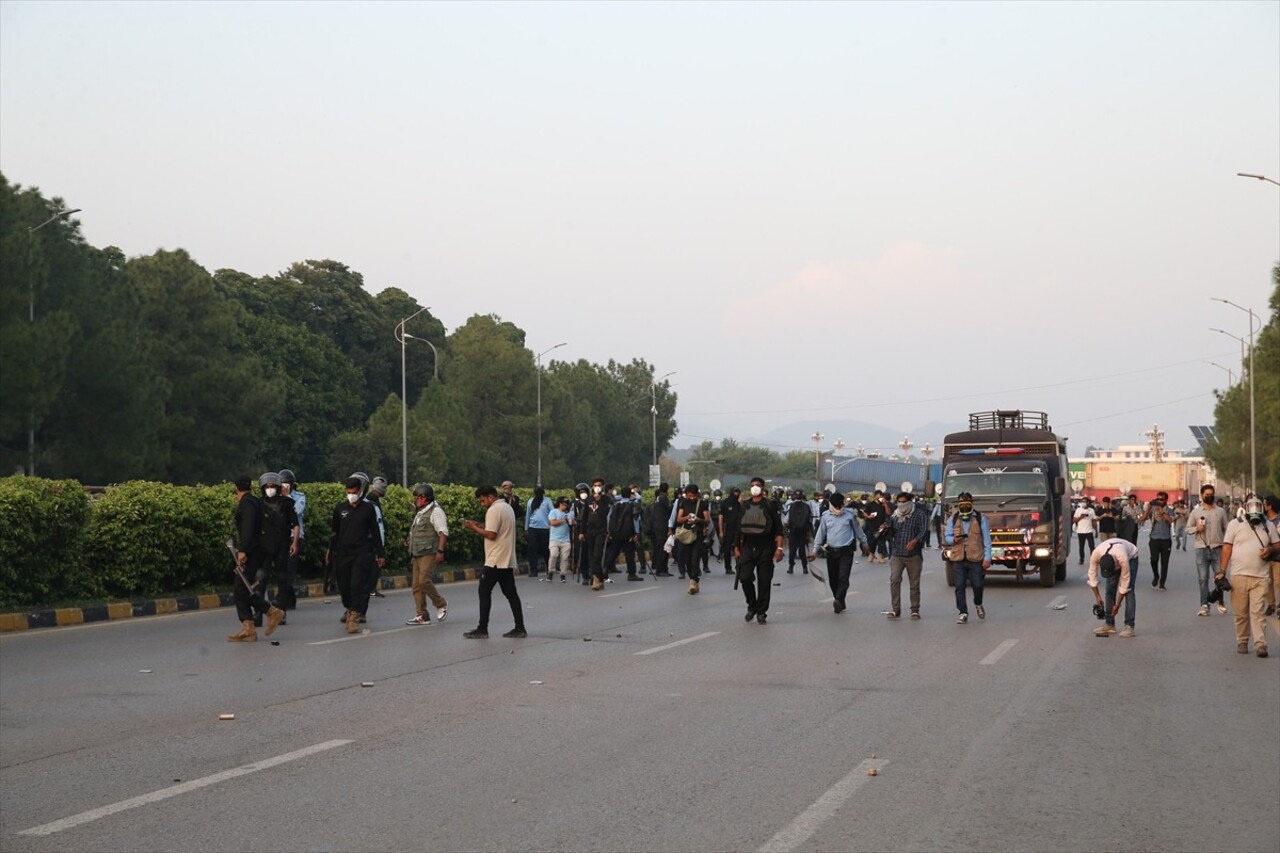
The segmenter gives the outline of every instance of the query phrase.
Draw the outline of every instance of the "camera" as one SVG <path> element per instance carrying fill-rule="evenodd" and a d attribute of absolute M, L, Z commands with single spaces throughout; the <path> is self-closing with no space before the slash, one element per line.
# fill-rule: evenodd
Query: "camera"
<path fill-rule="evenodd" d="M 1225 576 L 1216 580 L 1214 589 L 1209 592 L 1208 599 L 1209 603 L 1222 604 L 1224 600 L 1224 594 L 1232 590 L 1232 586 Z"/>
<path fill-rule="evenodd" d="M 1106 611 L 1103 605 L 1099 604 L 1095 604 L 1092 609 L 1094 614 L 1097 619 L 1102 620 L 1106 619 Z"/>

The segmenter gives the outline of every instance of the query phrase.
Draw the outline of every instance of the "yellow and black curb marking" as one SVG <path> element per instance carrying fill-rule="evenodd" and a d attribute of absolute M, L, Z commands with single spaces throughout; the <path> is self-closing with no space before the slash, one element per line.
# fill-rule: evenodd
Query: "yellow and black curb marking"
<path fill-rule="evenodd" d="M 128 602 L 113 603 L 16 613 L 0 613 L 0 633 L 119 620 L 141 617 L 233 606 L 233 594 L 229 591 L 222 593 Z M 477 580 L 478 574 L 474 567 L 434 573 L 433 579 L 436 584 Z M 405 589 L 411 586 L 411 576 L 396 575 L 379 578 L 379 589 Z M 319 582 L 295 587 L 296 598 L 324 598 L 323 585 Z M 518 574 L 526 574 L 524 567 L 517 570 Z"/>

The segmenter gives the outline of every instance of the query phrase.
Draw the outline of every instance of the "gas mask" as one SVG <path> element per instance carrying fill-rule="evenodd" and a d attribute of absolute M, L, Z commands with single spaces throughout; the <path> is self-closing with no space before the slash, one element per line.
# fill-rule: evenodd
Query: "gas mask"
<path fill-rule="evenodd" d="M 1260 525 L 1264 521 L 1263 504 L 1261 500 L 1257 498 L 1252 498 L 1245 502 L 1245 515 L 1249 523 L 1254 526 Z"/>
<path fill-rule="evenodd" d="M 973 507 L 972 502 L 966 501 L 962 501 L 957 504 L 957 510 L 962 518 L 967 518 L 972 515 Z"/>

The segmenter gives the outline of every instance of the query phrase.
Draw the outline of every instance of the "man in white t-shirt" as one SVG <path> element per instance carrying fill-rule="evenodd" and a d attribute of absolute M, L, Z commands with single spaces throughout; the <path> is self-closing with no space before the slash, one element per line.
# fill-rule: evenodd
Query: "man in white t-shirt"
<path fill-rule="evenodd" d="M 1280 538 L 1274 525 L 1265 518 L 1261 498 L 1251 495 L 1244 505 L 1245 518 L 1230 520 L 1223 540 L 1220 567 L 1214 579 L 1220 579 L 1229 574 L 1236 630 L 1237 653 L 1248 654 L 1248 641 L 1252 638 L 1256 656 L 1263 659 L 1268 656 L 1265 612 L 1266 608 L 1265 591 L 1270 582 L 1270 559 L 1280 548 Z"/>
<path fill-rule="evenodd" d="M 1094 524 L 1096 517 L 1091 498 L 1086 498 L 1084 503 L 1076 510 L 1073 518 L 1075 530 L 1078 536 L 1079 554 L 1079 564 L 1083 565 L 1086 555 L 1091 553 L 1095 546 L 1095 529 Z"/>
<path fill-rule="evenodd" d="M 1097 605 L 1104 606 L 1103 597 L 1098 588 L 1100 575 L 1105 585 L 1106 594 L 1105 607 L 1105 624 L 1095 630 L 1095 636 L 1105 636 L 1116 633 L 1115 619 L 1123 602 L 1125 608 L 1124 627 L 1119 636 L 1123 638 L 1135 637 L 1136 599 L 1134 583 L 1139 563 L 1139 553 L 1137 547 L 1127 540 L 1116 537 L 1099 544 L 1091 553 L 1086 583 L 1093 591 Z"/>
<path fill-rule="evenodd" d="M 524 623 L 521 603 L 514 580 L 515 560 L 515 514 L 509 503 L 499 497 L 496 489 L 490 485 L 477 487 L 475 494 L 481 506 L 486 512 L 484 526 L 468 518 L 463 525 L 470 531 L 484 538 L 484 563 L 478 586 L 480 609 L 479 622 L 476 629 L 464 633 L 464 637 L 470 639 L 487 639 L 492 589 L 499 585 L 511 608 L 516 627 L 502 636 L 509 638 L 526 638 L 527 634 Z"/>

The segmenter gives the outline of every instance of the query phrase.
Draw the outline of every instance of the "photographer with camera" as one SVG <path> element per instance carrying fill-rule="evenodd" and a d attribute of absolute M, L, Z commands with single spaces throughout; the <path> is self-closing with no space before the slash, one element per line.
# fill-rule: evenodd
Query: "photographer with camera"
<path fill-rule="evenodd" d="M 1200 603 L 1199 616 L 1206 617 L 1210 616 L 1209 580 L 1219 562 L 1227 521 L 1226 511 L 1215 503 L 1215 488 L 1213 484 L 1206 484 L 1201 487 L 1199 504 L 1188 515 L 1188 527 L 1192 532 L 1195 560 L 1200 590 Z M 1225 604 L 1218 603 L 1219 612 L 1225 614 Z"/>
<path fill-rule="evenodd" d="M 1173 516 L 1168 507 L 1168 492 L 1160 491 L 1139 518 L 1140 525 L 1150 520 L 1152 525 L 1149 537 L 1149 550 L 1153 575 L 1152 586 L 1164 590 L 1172 548 L 1173 526 Z"/>
<path fill-rule="evenodd" d="M 1270 559 L 1280 546 L 1280 538 L 1274 525 L 1265 518 L 1262 499 L 1250 494 L 1244 505 L 1244 519 L 1235 519 L 1228 524 L 1221 551 L 1220 565 L 1214 580 L 1220 582 L 1230 573 L 1230 589 L 1234 609 L 1237 652 L 1246 655 L 1251 637 L 1257 658 L 1268 657 L 1265 617 L 1265 591 L 1271 580 Z"/>
<path fill-rule="evenodd" d="M 1123 638 L 1135 637 L 1136 598 L 1133 577 L 1139 565 L 1139 552 L 1137 546 L 1127 540 L 1118 537 L 1099 544 L 1091 553 L 1087 578 L 1087 584 L 1093 591 L 1095 598 L 1094 615 L 1105 620 L 1105 624 L 1095 630 L 1095 636 L 1105 637 L 1116 633 L 1115 619 L 1122 603 L 1125 607 L 1124 628 L 1118 635 Z M 1105 582 L 1105 607 L 1102 594 L 1099 590 L 1099 575 Z"/>

